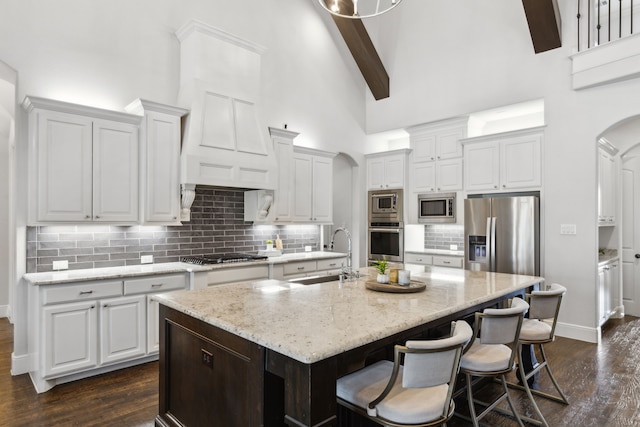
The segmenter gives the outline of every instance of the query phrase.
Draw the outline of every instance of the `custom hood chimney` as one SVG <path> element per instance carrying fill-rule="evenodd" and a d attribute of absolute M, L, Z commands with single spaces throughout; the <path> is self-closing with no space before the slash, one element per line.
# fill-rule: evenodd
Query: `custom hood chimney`
<path fill-rule="evenodd" d="M 265 48 L 197 21 L 191 21 L 177 31 L 176 35 L 180 42 L 180 85 L 178 97 L 179 106 L 191 110 L 184 124 L 184 136 L 181 153 L 182 220 L 187 220 L 196 185 L 202 185 L 251 189 L 274 189 L 276 184 L 276 160 L 267 127 L 262 124 L 259 106 L 261 69 L 261 56 Z"/>

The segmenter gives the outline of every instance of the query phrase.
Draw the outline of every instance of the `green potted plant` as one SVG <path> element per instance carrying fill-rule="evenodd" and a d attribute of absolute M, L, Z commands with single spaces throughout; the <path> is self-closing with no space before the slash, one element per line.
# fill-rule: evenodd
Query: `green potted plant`
<path fill-rule="evenodd" d="M 376 279 L 378 283 L 389 283 L 389 277 L 387 273 L 386 272 L 388 263 L 386 259 L 381 259 L 383 260 L 377 260 L 372 263 L 372 265 L 376 270 L 378 273 Z"/>

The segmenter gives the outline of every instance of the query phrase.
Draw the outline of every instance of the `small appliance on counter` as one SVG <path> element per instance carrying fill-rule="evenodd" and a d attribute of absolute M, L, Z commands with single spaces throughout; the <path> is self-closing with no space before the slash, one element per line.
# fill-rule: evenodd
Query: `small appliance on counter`
<path fill-rule="evenodd" d="M 242 262 L 261 261 L 268 260 L 267 256 L 258 254 L 240 253 L 228 253 L 226 254 L 216 254 L 196 256 L 185 256 L 180 258 L 181 262 L 200 265 L 214 264 L 233 263 Z"/>

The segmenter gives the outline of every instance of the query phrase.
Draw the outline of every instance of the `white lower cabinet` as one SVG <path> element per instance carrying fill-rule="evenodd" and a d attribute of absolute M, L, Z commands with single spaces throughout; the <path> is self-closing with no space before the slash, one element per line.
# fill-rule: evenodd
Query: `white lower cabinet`
<path fill-rule="evenodd" d="M 146 295 L 137 296 L 124 297 L 101 301 L 100 306 L 100 360 L 102 364 L 113 363 L 146 355 L 146 331 L 147 327 L 146 304 Z"/>
<path fill-rule="evenodd" d="M 38 392 L 46 391 L 59 382 L 69 381 L 62 376 L 75 379 L 93 375 L 118 368 L 119 364 L 127 366 L 157 358 L 159 337 L 158 303 L 152 300 L 152 294 L 178 289 L 185 289 L 188 285 L 188 275 L 180 273 L 119 280 L 100 280 L 66 284 L 33 286 L 29 292 L 29 316 L 36 326 L 29 331 L 30 353 L 34 354 L 36 362 L 30 374 Z"/>
<path fill-rule="evenodd" d="M 89 369 L 96 367 L 98 362 L 97 353 L 97 301 L 84 301 L 74 303 L 60 304 L 43 308 L 43 334 L 44 338 L 42 351 L 43 377 L 49 378 Z"/>

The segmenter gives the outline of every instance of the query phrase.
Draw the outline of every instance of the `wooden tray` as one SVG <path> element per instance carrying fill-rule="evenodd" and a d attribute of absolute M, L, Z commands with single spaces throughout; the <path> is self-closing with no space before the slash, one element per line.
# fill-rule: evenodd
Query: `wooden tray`
<path fill-rule="evenodd" d="M 418 292 L 422 291 L 426 289 L 426 283 L 419 281 L 415 280 L 411 280 L 409 285 L 390 284 L 385 284 L 379 283 L 374 280 L 367 280 L 365 283 L 365 287 L 371 290 L 383 292 L 398 293 L 409 293 Z"/>

